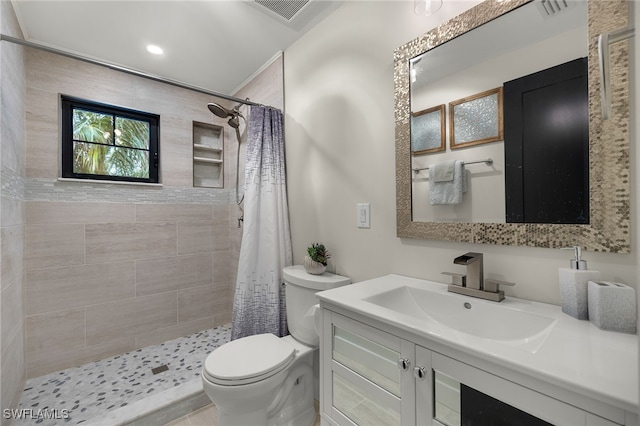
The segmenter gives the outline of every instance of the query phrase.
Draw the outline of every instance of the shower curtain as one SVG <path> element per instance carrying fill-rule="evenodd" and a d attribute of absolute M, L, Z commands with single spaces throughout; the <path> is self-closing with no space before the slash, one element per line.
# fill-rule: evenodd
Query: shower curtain
<path fill-rule="evenodd" d="M 272 333 L 280 337 L 288 334 L 287 328 L 282 268 L 291 265 L 293 260 L 289 222 L 286 188 L 283 125 L 283 116 L 281 110 L 260 106 L 252 106 L 250 111 L 245 169 L 244 225 L 234 300 L 231 339 L 262 333 Z"/>

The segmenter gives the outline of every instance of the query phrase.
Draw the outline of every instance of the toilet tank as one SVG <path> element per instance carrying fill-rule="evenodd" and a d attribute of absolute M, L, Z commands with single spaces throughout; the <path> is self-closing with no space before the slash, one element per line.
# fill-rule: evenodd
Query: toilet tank
<path fill-rule="evenodd" d="M 319 303 L 315 293 L 349 284 L 351 280 L 346 277 L 326 272 L 320 275 L 308 274 L 302 265 L 284 267 L 283 276 L 286 286 L 286 301 L 287 321 L 290 334 L 297 340 L 310 346 L 319 346 L 319 337 L 314 327 L 313 306 Z"/>

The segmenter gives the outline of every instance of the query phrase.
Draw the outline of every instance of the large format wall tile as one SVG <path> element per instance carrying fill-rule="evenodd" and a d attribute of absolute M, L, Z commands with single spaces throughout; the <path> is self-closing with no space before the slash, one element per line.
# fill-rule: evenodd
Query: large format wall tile
<path fill-rule="evenodd" d="M 169 222 L 148 222 L 150 223 L 116 224 L 86 224 L 86 263 L 92 263 L 125 260 L 132 260 L 176 256 L 176 224 Z"/>
<path fill-rule="evenodd" d="M 0 207 L 1 211 L 0 220 L 3 227 L 19 225 L 24 225 L 24 211 L 25 207 L 23 201 L 15 198 L 2 196 L 0 202 Z"/>
<path fill-rule="evenodd" d="M 196 287 L 204 285 L 209 285 L 213 283 L 213 269 L 211 252 L 210 253 L 199 254 L 147 260 L 141 260 L 136 262 L 136 295 L 139 296 L 192 287 Z"/>
<path fill-rule="evenodd" d="M 26 91 L 27 105 L 28 105 L 26 131 L 28 142 L 26 146 L 26 177 L 57 179 L 58 175 L 59 144 L 58 137 L 58 122 L 59 94 L 38 89 L 29 84 Z"/>
<path fill-rule="evenodd" d="M 135 349 L 135 337 L 125 337 L 103 344 L 80 348 L 70 348 L 57 351 L 34 353 L 28 353 L 27 360 L 27 377 L 32 378 L 56 371 L 76 366 L 131 351 Z"/>
<path fill-rule="evenodd" d="M 25 271 L 46 268 L 79 265 L 85 263 L 85 228 L 83 224 L 58 224 L 54 225 L 27 225 L 25 232 L 25 251 L 24 255 Z"/>
<path fill-rule="evenodd" d="M 20 281 L 14 281 L 0 292 L 0 353 L 4 352 L 8 344 L 16 333 L 22 338 L 23 318 L 23 288 Z"/>
<path fill-rule="evenodd" d="M 177 325 L 147 332 L 136 336 L 136 348 L 140 348 L 165 342 L 165 341 L 174 339 L 214 327 L 214 320 L 213 316 L 211 316 L 187 322 L 182 322 Z"/>
<path fill-rule="evenodd" d="M 83 308 L 79 308 L 31 316 L 26 316 L 26 336 L 27 360 L 32 356 L 43 356 L 60 352 L 66 352 L 77 349 L 82 349 L 85 345 L 85 312 Z"/>
<path fill-rule="evenodd" d="M 134 261 L 122 261 L 124 262 L 105 263 L 30 271 L 26 273 L 26 314 L 31 315 L 80 307 L 135 297 L 135 274 Z"/>
<path fill-rule="evenodd" d="M 52 202 L 30 201 L 26 203 L 26 220 L 30 225 L 41 224 L 86 224 L 109 223 L 135 222 L 135 205 L 128 203 L 109 203 L 87 202 Z"/>
<path fill-rule="evenodd" d="M 0 274 L 1 280 L 0 285 L 0 289 L 4 288 L 14 282 L 18 281 L 22 278 L 23 262 L 23 253 L 24 241 L 23 236 L 24 230 L 23 226 L 0 227 Z"/>
<path fill-rule="evenodd" d="M 216 297 L 213 284 L 200 287 L 182 290 L 178 291 L 178 322 L 186 322 L 207 317 L 209 317 L 214 310 L 214 304 Z"/>
<path fill-rule="evenodd" d="M 136 221 L 140 222 L 151 221 L 205 221 L 213 219 L 213 207 L 209 204 L 136 204 Z"/>
<path fill-rule="evenodd" d="M 237 260 L 234 264 L 232 255 L 228 251 L 217 251 L 213 252 L 213 279 L 214 283 L 223 282 L 227 282 L 234 281 L 234 272 L 237 268 Z"/>
<path fill-rule="evenodd" d="M 232 318 L 232 312 L 233 300 L 235 285 L 229 283 L 215 284 L 213 309 L 214 313 L 214 324 L 217 326 L 231 322 Z"/>
<path fill-rule="evenodd" d="M 188 222 L 178 222 L 178 254 L 182 255 L 195 253 L 212 252 L 216 241 L 220 238 L 219 234 L 214 236 L 214 226 L 212 221 L 192 221 Z"/>
<path fill-rule="evenodd" d="M 177 324 L 177 299 L 176 292 L 167 292 L 154 295 L 145 296 L 87 307 L 86 319 L 87 335 L 87 346 L 99 344 L 127 336 L 133 336 Z"/>
<path fill-rule="evenodd" d="M 22 392 L 25 369 L 24 354 L 25 352 L 23 334 L 17 332 L 8 343 L 6 349 L 2 354 L 0 366 L 2 373 L 2 380 L 0 380 L 0 403 L 2 407 L 7 407 L 16 408 L 18 404 Z"/>

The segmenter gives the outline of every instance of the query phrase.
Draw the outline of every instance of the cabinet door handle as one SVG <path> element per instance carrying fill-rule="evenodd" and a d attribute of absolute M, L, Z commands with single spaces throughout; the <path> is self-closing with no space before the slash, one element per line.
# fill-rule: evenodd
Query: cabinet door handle
<path fill-rule="evenodd" d="M 424 380 L 427 376 L 427 372 L 425 368 L 423 367 L 418 366 L 414 368 L 414 376 L 417 378 L 415 379 Z"/>
<path fill-rule="evenodd" d="M 409 369 L 411 364 L 410 360 L 409 360 L 405 358 L 400 358 L 397 363 L 398 367 L 403 371 L 407 371 Z"/>

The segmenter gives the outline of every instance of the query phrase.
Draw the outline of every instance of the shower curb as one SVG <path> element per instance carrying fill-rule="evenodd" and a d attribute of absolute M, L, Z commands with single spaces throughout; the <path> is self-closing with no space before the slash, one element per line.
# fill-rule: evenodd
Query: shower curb
<path fill-rule="evenodd" d="M 155 426 L 168 423 L 193 412 L 212 403 L 203 390 L 201 378 L 197 378 L 178 386 L 161 392 L 137 402 L 110 412 L 101 419 L 85 423 L 91 426 L 119 426 L 123 425 L 140 426 Z"/>

